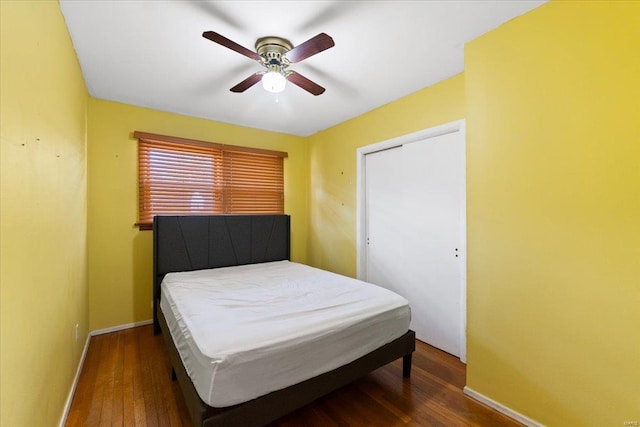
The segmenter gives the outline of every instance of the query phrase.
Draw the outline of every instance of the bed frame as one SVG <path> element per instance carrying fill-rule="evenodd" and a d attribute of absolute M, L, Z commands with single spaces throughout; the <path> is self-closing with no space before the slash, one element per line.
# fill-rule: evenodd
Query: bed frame
<path fill-rule="evenodd" d="M 187 406 L 195 426 L 209 427 L 230 426 L 262 426 L 399 358 L 403 357 L 403 377 L 410 378 L 412 353 L 415 349 L 415 333 L 411 330 L 395 340 L 348 364 L 305 381 L 240 404 L 223 408 L 210 407 L 201 400 L 183 365 L 170 333 L 160 306 L 160 285 L 165 274 L 170 272 L 195 270 L 285 260 L 290 259 L 290 217 L 286 215 L 214 215 L 210 216 L 155 216 L 153 228 L 154 251 L 153 278 L 153 309 L 154 335 L 162 332 L 172 365 L 172 375 L 179 383 Z"/>

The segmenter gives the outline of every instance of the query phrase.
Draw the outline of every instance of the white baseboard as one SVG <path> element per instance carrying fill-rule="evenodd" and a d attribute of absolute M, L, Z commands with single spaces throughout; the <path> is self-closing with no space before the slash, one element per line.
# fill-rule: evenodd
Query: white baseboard
<path fill-rule="evenodd" d="M 93 331 L 88 334 L 85 344 L 70 391 L 67 398 L 62 416 L 60 420 L 59 427 L 64 427 L 70 410 L 71 405 L 83 366 L 89 346 L 91 337 L 112 332 L 114 332 L 141 326 L 152 324 L 154 320 L 151 319 L 147 320 L 141 321 Z"/>
<path fill-rule="evenodd" d="M 544 427 L 544 425 L 521 414 L 500 403 L 493 400 L 466 386 L 462 389 L 464 394 L 474 399 L 519 422 L 529 427 Z"/>
<path fill-rule="evenodd" d="M 91 331 L 91 336 L 95 336 L 113 332 L 124 330 L 140 326 L 151 325 L 153 322 L 152 318 L 148 320 L 140 321 L 112 327 Z"/>
<path fill-rule="evenodd" d="M 62 416 L 60 420 L 59 427 L 64 427 L 70 410 L 71 405 L 83 366 L 89 346 L 91 335 L 92 334 L 88 334 L 85 343 L 82 354 L 79 361 L 71 388 L 66 400 Z"/>

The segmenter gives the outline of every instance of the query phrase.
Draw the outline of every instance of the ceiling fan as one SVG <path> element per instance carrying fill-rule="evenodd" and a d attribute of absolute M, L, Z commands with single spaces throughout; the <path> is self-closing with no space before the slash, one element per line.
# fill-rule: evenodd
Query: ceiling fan
<path fill-rule="evenodd" d="M 213 31 L 207 31 L 203 33 L 203 37 L 259 62 L 267 71 L 256 72 L 229 90 L 239 93 L 244 91 L 261 81 L 265 90 L 272 92 L 281 92 L 284 88 L 286 80 L 316 96 L 325 92 L 325 88 L 294 71 L 287 68 L 292 65 L 330 48 L 335 45 L 333 39 L 325 33 L 321 33 L 301 44 L 295 47 L 286 39 L 274 36 L 262 37 L 257 40 L 255 46 L 256 52 L 252 51 Z"/>

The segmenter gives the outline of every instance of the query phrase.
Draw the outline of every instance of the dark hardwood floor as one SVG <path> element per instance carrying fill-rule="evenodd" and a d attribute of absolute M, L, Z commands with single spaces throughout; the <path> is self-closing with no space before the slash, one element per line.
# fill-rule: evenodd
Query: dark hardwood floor
<path fill-rule="evenodd" d="M 469 398 L 462 393 L 465 382 L 465 366 L 453 356 L 418 341 L 414 359 L 411 379 L 403 379 L 401 361 L 397 361 L 377 370 L 360 380 L 330 394 L 270 425 L 270 427 L 387 426 L 519 426 L 520 424 Z M 169 359 L 161 335 L 153 336 L 151 325 L 98 336 L 92 338 L 67 421 L 66 426 L 193 426 L 177 383 L 171 380 Z"/>

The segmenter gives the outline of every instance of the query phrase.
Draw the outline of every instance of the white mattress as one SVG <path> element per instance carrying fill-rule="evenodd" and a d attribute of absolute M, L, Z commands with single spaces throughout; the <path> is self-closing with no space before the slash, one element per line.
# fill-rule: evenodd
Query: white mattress
<path fill-rule="evenodd" d="M 308 379 L 346 364 L 403 335 L 409 329 L 410 311 L 407 300 L 389 290 L 354 279 L 288 261 L 269 263 L 167 274 L 162 283 L 161 308 L 178 351 L 201 399 L 210 406 L 223 407 L 238 404 Z"/>

